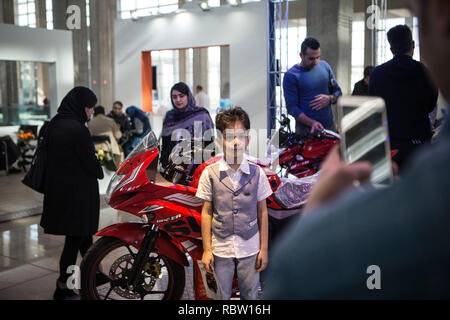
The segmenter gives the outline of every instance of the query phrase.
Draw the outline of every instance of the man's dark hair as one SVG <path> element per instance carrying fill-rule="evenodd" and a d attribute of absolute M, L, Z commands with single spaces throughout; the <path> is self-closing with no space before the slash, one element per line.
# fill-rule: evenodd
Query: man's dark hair
<path fill-rule="evenodd" d="M 412 46 L 412 33 L 410 29 L 407 25 L 398 25 L 388 30 L 387 37 L 394 55 L 401 54 L 406 54 L 411 50 Z"/>
<path fill-rule="evenodd" d="M 105 114 L 105 110 L 103 106 L 98 106 L 94 108 L 94 116 L 97 116 L 99 114 Z"/>
<path fill-rule="evenodd" d="M 374 68 L 373 66 L 366 66 L 364 70 L 364 78 L 368 77 Z"/>
<path fill-rule="evenodd" d="M 237 121 L 241 121 L 246 130 L 250 130 L 250 120 L 248 114 L 240 107 L 237 106 L 232 108 L 224 110 L 216 115 L 215 123 L 216 127 L 219 131 L 223 133 L 227 128 L 231 126 Z"/>
<path fill-rule="evenodd" d="M 197 85 L 196 88 L 196 89 L 201 90 L 203 90 L 203 87 L 201 85 Z"/>
<path fill-rule="evenodd" d="M 116 104 L 120 105 L 122 109 L 123 107 L 123 105 L 121 101 L 115 101 L 113 104 L 113 106 Z"/>
<path fill-rule="evenodd" d="M 306 54 L 307 48 L 309 48 L 313 50 L 316 50 L 320 48 L 320 43 L 314 38 L 307 38 L 302 42 L 301 47 L 301 52 L 302 54 Z"/>

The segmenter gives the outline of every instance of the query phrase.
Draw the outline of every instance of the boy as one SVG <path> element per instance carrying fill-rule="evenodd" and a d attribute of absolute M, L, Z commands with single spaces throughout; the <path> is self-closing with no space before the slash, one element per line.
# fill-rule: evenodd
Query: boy
<path fill-rule="evenodd" d="M 248 131 L 250 127 L 250 121 L 247 113 L 240 106 L 220 112 L 216 117 L 216 127 L 222 134 L 222 143 L 224 154 L 221 160 L 205 168 L 200 179 L 196 196 L 204 200 L 201 217 L 201 225 L 204 251 L 202 260 L 207 271 L 215 270 L 219 282 L 222 288 L 223 298 L 228 300 L 231 296 L 232 282 L 236 265 L 241 300 L 255 300 L 257 296 L 259 283 L 259 272 L 265 269 L 268 261 L 268 218 L 266 202 L 266 198 L 272 194 L 271 188 L 264 172 L 259 166 L 248 162 L 245 151 L 249 143 Z"/>

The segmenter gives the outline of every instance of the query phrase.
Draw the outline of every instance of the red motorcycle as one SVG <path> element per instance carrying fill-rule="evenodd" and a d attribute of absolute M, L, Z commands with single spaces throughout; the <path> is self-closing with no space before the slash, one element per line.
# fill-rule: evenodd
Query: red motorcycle
<path fill-rule="evenodd" d="M 184 291 L 186 277 L 184 267 L 190 266 L 187 255 L 193 260 L 193 270 L 195 299 L 207 299 L 198 264 L 202 257 L 201 222 L 202 201 L 195 197 L 197 183 L 202 171 L 207 165 L 219 160 L 220 156 L 214 157 L 193 170 L 188 166 L 193 173 L 186 181 L 190 181 L 190 185 L 175 184 L 165 179 L 157 170 L 159 150 L 157 140 L 151 131 L 128 156 L 111 180 L 107 192 L 107 199 L 110 206 L 118 210 L 124 211 L 141 218 L 141 222 L 131 222 L 115 224 L 98 231 L 95 235 L 100 237 L 85 255 L 81 264 L 81 298 L 89 299 L 180 299 Z M 305 190 L 288 181 L 282 182 L 273 170 L 254 160 L 263 167 L 274 193 L 268 200 L 269 215 L 274 219 L 283 219 L 300 214 L 302 203 L 291 201 L 305 197 Z M 234 293 L 239 292 L 236 279 L 233 286 Z M 180 181 L 179 174 L 174 174 L 175 182 Z"/>
<path fill-rule="evenodd" d="M 280 123 L 280 128 L 274 136 L 269 144 L 268 152 L 268 156 L 271 160 L 271 168 L 279 168 L 278 172 L 280 176 L 287 176 L 291 174 L 299 178 L 310 176 L 316 174 L 319 170 L 322 162 L 332 147 L 340 142 L 340 137 L 336 133 L 326 130 L 321 132 L 317 131 L 309 134 L 305 136 L 301 136 L 291 131 L 290 124 L 290 119 L 283 114 Z"/>

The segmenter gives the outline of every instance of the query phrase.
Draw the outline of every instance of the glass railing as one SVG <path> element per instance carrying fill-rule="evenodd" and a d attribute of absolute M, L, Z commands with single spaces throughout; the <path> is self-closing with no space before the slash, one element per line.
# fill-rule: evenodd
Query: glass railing
<path fill-rule="evenodd" d="M 33 124 L 37 122 L 43 122 L 50 118 L 50 106 L 40 106 L 35 104 L 21 105 L 17 105 L 8 106 L 0 105 L 0 126 L 11 126 L 20 125 Z"/>

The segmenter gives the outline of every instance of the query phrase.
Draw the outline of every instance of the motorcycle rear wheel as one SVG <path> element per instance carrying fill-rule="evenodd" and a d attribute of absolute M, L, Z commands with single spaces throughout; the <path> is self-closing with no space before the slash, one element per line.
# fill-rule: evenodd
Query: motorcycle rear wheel
<path fill-rule="evenodd" d="M 181 298 L 184 290 L 185 282 L 185 272 L 184 267 L 178 264 L 169 258 L 153 251 L 149 256 L 145 267 L 141 275 L 141 279 L 135 288 L 130 288 L 126 286 L 126 280 L 134 262 L 134 257 L 137 252 L 137 250 L 121 240 L 114 237 L 103 237 L 96 241 L 86 254 L 83 259 L 80 267 L 81 271 L 81 284 L 80 295 L 83 300 L 149 300 L 177 300 Z"/>

